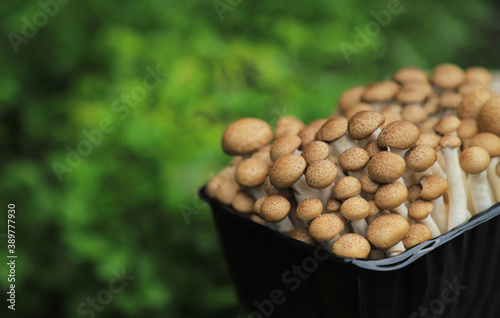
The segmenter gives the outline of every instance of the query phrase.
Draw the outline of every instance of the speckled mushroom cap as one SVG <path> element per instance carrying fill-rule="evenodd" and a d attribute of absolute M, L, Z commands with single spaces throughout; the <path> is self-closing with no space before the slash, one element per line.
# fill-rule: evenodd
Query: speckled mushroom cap
<path fill-rule="evenodd" d="M 352 105 L 350 109 L 345 113 L 345 117 L 349 120 L 355 115 L 360 112 L 365 111 L 374 111 L 374 108 L 372 104 L 362 102 L 360 103 L 359 103 Z"/>
<path fill-rule="evenodd" d="M 431 86 L 429 83 L 420 81 L 422 82 L 408 82 L 404 84 L 399 92 L 396 97 L 399 102 L 403 104 L 420 103 L 424 102 L 424 101 L 433 91 Z"/>
<path fill-rule="evenodd" d="M 494 134 L 490 133 L 481 133 L 476 135 L 471 139 L 470 143 L 470 147 L 479 147 L 483 148 L 488 151 L 491 157 L 496 157 L 500 156 L 500 137 Z"/>
<path fill-rule="evenodd" d="M 338 200 L 344 200 L 348 198 L 353 197 L 361 193 L 361 185 L 360 181 L 356 178 L 351 176 L 347 176 L 339 179 L 336 183 L 333 190 L 333 196 Z"/>
<path fill-rule="evenodd" d="M 250 158 L 245 160 L 240 164 L 236 170 L 236 180 L 241 186 L 246 187 L 255 187 L 263 184 L 269 172 L 269 168 L 267 164 L 261 161 L 254 158 Z"/>
<path fill-rule="evenodd" d="M 464 96 L 463 95 L 456 92 L 444 92 L 440 99 L 439 105 L 444 109 L 458 109 L 461 104 L 464 98 Z"/>
<path fill-rule="evenodd" d="M 432 237 L 432 233 L 429 228 L 425 225 L 420 223 L 416 223 L 409 226 L 409 230 L 407 234 L 403 239 L 402 241 L 406 249 L 408 249 L 414 246 L 431 239 Z"/>
<path fill-rule="evenodd" d="M 301 138 L 295 135 L 286 135 L 279 138 L 274 141 L 271 147 L 270 154 L 272 160 L 274 161 L 280 157 L 286 154 L 290 154 L 297 150 L 301 144 Z"/>
<path fill-rule="evenodd" d="M 337 236 L 344 228 L 344 223 L 341 218 L 336 215 L 331 213 L 321 215 L 313 220 L 309 228 L 309 232 L 314 239 L 319 242 L 327 242 L 331 240 Z"/>
<path fill-rule="evenodd" d="M 348 123 L 348 128 L 349 134 L 352 139 L 357 140 L 368 138 L 377 128 L 384 124 L 385 120 L 384 116 L 376 112 L 370 111 L 362 111 L 357 113 L 351 117 Z"/>
<path fill-rule="evenodd" d="M 304 221 L 308 221 L 313 219 L 317 217 L 322 213 L 323 209 L 323 205 L 321 201 L 319 199 L 315 198 L 309 198 L 300 202 L 297 207 L 296 211 L 296 215 L 298 219 Z"/>
<path fill-rule="evenodd" d="M 439 88 L 444 90 L 453 89 L 457 87 L 464 82 L 465 78 L 465 74 L 463 70 L 459 67 L 455 65 L 451 64 L 441 64 L 434 69 L 431 80 L 433 84 Z"/>
<path fill-rule="evenodd" d="M 265 220 L 273 223 L 281 221 L 287 217 L 290 211 L 291 207 L 290 202 L 285 198 L 281 196 L 277 195 L 273 195 L 266 198 L 262 203 L 260 207 L 260 216 Z"/>
<path fill-rule="evenodd" d="M 298 149 L 303 149 L 310 143 L 315 140 L 317 132 L 318 132 L 319 128 L 313 127 L 309 127 L 309 126 L 305 128 L 297 135 L 301 138 L 301 145 Z"/>
<path fill-rule="evenodd" d="M 335 255 L 343 257 L 352 258 L 367 258 L 371 250 L 370 244 L 364 237 L 353 233 L 349 233 L 342 236 L 333 244 L 332 251 Z"/>
<path fill-rule="evenodd" d="M 418 221 L 424 219 L 429 216 L 432 212 L 434 208 L 434 204 L 430 201 L 429 201 L 418 199 L 411 204 L 408 211 L 409 216 L 414 219 Z"/>
<path fill-rule="evenodd" d="M 289 233 L 290 237 L 294 239 L 305 243 L 313 246 L 317 244 L 317 243 L 311 235 L 310 235 L 308 227 L 302 226 L 303 227 L 299 227 L 295 228 Z"/>
<path fill-rule="evenodd" d="M 400 105 L 396 104 L 392 104 L 383 108 L 380 113 L 384 116 L 385 120 L 385 123 L 380 127 L 383 128 L 393 122 L 400 120 L 402 120 L 402 116 L 401 113 L 403 109 L 404 108 Z"/>
<path fill-rule="evenodd" d="M 380 185 L 380 184 L 374 181 L 370 178 L 369 174 L 367 174 L 363 176 L 360 181 L 362 190 L 366 193 L 370 194 L 374 194 L 379 189 Z"/>
<path fill-rule="evenodd" d="M 471 67 L 466 70 L 465 74 L 465 78 L 466 82 L 474 82 L 479 83 L 485 86 L 490 86 L 493 81 L 493 75 L 486 69 L 482 67 Z"/>
<path fill-rule="evenodd" d="M 265 146 L 267 147 L 262 148 L 255 152 L 251 155 L 251 158 L 257 159 L 265 163 L 270 167 L 273 163 L 270 156 L 270 145 L 269 147 Z"/>
<path fill-rule="evenodd" d="M 253 208 L 253 212 L 258 215 L 260 215 L 261 208 L 262 202 L 268 197 L 262 197 L 260 198 L 254 202 Z"/>
<path fill-rule="evenodd" d="M 490 132 L 500 136 L 500 97 L 493 97 L 487 102 L 485 104 L 481 109 L 477 118 L 480 131 L 485 132 Z"/>
<path fill-rule="evenodd" d="M 232 155 L 244 155 L 249 154 L 270 143 L 273 138 L 273 132 L 269 124 L 262 120 L 255 118 L 244 118 L 231 123 L 225 130 L 222 139 L 222 147 L 227 154 Z"/>
<path fill-rule="evenodd" d="M 373 217 L 377 215 L 381 212 L 381 209 L 376 205 L 375 200 L 370 200 L 368 201 L 369 207 L 369 217 Z"/>
<path fill-rule="evenodd" d="M 434 130 L 434 126 L 439 122 L 440 118 L 441 117 L 429 117 L 420 125 L 419 129 L 421 134 L 426 133 L 435 134 Z"/>
<path fill-rule="evenodd" d="M 409 230 L 409 224 L 407 220 L 403 217 L 399 215 L 395 214 L 389 214 L 387 215 L 383 215 L 377 218 L 368 226 L 367 233 L 367 237 L 370 242 L 376 247 L 382 249 L 387 249 L 395 245 L 399 242 L 405 237 Z"/>
<path fill-rule="evenodd" d="M 340 208 L 341 215 L 347 219 L 352 221 L 356 220 L 360 220 L 365 218 L 369 216 L 370 207 L 368 203 L 364 198 L 360 197 L 351 197 L 343 202 Z"/>
<path fill-rule="evenodd" d="M 384 102 L 393 99 L 400 89 L 400 85 L 393 81 L 382 81 L 384 82 L 379 82 L 371 84 L 365 87 L 365 90 L 362 95 L 361 98 L 363 101 L 372 103 L 373 102 Z"/>
<path fill-rule="evenodd" d="M 348 126 L 348 120 L 343 117 L 335 117 L 328 120 L 319 130 L 315 139 L 327 142 L 333 142 L 344 136 L 347 132 Z"/>
<path fill-rule="evenodd" d="M 475 119 L 469 118 L 465 118 L 467 119 L 462 119 L 459 127 L 457 131 L 457 134 L 459 138 L 464 139 L 468 139 L 478 134 L 479 129 L 478 128 L 477 122 Z"/>
<path fill-rule="evenodd" d="M 440 176 L 435 175 L 431 175 L 424 178 L 422 184 L 423 182 L 423 187 L 420 193 L 420 197 L 425 200 L 434 200 L 441 196 L 448 190 L 449 186 L 448 181 L 444 178 Z"/>
<path fill-rule="evenodd" d="M 376 140 L 373 140 L 369 142 L 362 148 L 367 151 L 370 157 L 371 158 L 378 154 L 379 153 L 388 149 L 386 147 L 382 148 L 378 147 L 377 142 Z"/>
<path fill-rule="evenodd" d="M 436 96 L 432 96 L 426 100 L 423 106 L 423 107 L 427 112 L 429 114 L 435 114 L 439 109 L 439 98 Z"/>
<path fill-rule="evenodd" d="M 405 106 L 401 113 L 402 117 L 403 120 L 409 122 L 413 124 L 418 124 L 423 122 L 427 119 L 429 114 L 428 113 L 420 104 L 411 104 L 406 106 Z"/>
<path fill-rule="evenodd" d="M 221 184 L 217 192 L 216 196 L 217 200 L 224 204 L 229 205 L 231 204 L 233 200 L 241 189 L 241 187 L 234 181 L 225 181 L 225 182 Z"/>
<path fill-rule="evenodd" d="M 303 122 L 299 119 L 295 117 L 291 116 L 284 116 L 279 119 L 276 123 L 275 136 L 276 139 L 287 135 L 297 135 L 301 130 L 305 128 L 305 126 Z"/>
<path fill-rule="evenodd" d="M 484 105 L 491 97 L 491 92 L 487 89 L 481 87 L 466 95 L 461 103 L 458 108 L 457 112 L 458 116 L 462 119 L 469 118 L 476 119 L 478 116 L 481 109 Z"/>
<path fill-rule="evenodd" d="M 387 184 L 381 186 L 375 195 L 375 202 L 380 209 L 386 210 L 390 210 L 394 209 L 399 206 L 405 202 L 408 196 L 408 191 L 405 186 L 398 182 Z"/>
<path fill-rule="evenodd" d="M 428 76 L 426 72 L 420 68 L 416 67 L 407 67 L 402 69 L 401 69 L 396 72 L 393 77 L 395 81 L 402 83 L 411 82 L 426 82 L 429 80 Z"/>
<path fill-rule="evenodd" d="M 237 212 L 244 213 L 252 213 L 255 200 L 253 197 L 246 193 L 242 192 L 239 192 L 235 197 L 232 202 L 232 206 Z"/>
<path fill-rule="evenodd" d="M 322 118 L 321 119 L 317 119 L 308 124 L 307 128 L 308 127 L 310 127 L 315 128 L 319 130 L 328 120 L 329 119 Z"/>
<path fill-rule="evenodd" d="M 499 162 L 496 167 L 496 173 L 499 178 L 500 176 L 500 162 Z"/>
<path fill-rule="evenodd" d="M 436 150 L 439 146 L 439 142 L 441 138 L 439 135 L 432 133 L 422 133 L 417 141 L 415 145 L 426 145 Z"/>
<path fill-rule="evenodd" d="M 349 171 L 357 171 L 362 169 L 369 163 L 370 157 L 367 151 L 362 148 L 357 147 L 353 147 L 346 150 L 340 155 L 339 159 L 339 163 L 342 169 Z"/>
<path fill-rule="evenodd" d="M 459 127 L 461 122 L 456 116 L 443 116 L 439 121 L 434 127 L 434 130 L 438 133 L 442 135 L 450 134 L 458 130 Z"/>
<path fill-rule="evenodd" d="M 306 162 L 304 158 L 300 155 L 296 154 L 290 154 L 279 157 L 274 163 L 269 173 L 271 184 L 278 189 L 282 189 L 291 187 L 303 174 L 306 167 Z"/>
<path fill-rule="evenodd" d="M 311 142 L 306 146 L 304 148 L 301 155 L 303 156 L 306 161 L 307 165 L 309 165 L 315 161 L 318 160 L 323 160 L 328 158 L 330 154 L 330 148 L 328 144 L 324 142 L 315 140 Z"/>
<path fill-rule="evenodd" d="M 318 160 L 310 164 L 305 173 L 306 182 L 311 188 L 316 189 L 321 189 L 325 188 L 329 186 L 334 182 L 337 177 L 338 171 L 337 167 L 334 163 L 327 159 L 323 160 Z"/>
<path fill-rule="evenodd" d="M 490 156 L 488 152 L 484 149 L 480 147 L 471 147 L 464 150 L 461 154 L 459 160 L 462 170 L 469 174 L 478 174 L 486 170 L 490 162 Z"/>
<path fill-rule="evenodd" d="M 485 88 L 486 87 L 482 84 L 477 82 L 468 82 L 468 81 L 463 83 L 458 87 L 458 91 L 460 94 L 467 95 L 475 91 L 476 90 Z"/>
<path fill-rule="evenodd" d="M 336 212 L 340 211 L 340 209 L 341 203 L 339 201 L 332 199 L 331 199 L 327 202 L 326 209 L 329 212 Z"/>
<path fill-rule="evenodd" d="M 423 145 L 416 145 L 411 148 L 406 152 L 405 157 L 406 166 L 410 169 L 416 172 L 422 172 L 428 169 L 436 162 L 437 156 L 435 150 L 429 146 L 421 144 Z"/>
<path fill-rule="evenodd" d="M 414 145 L 419 138 L 420 132 L 419 128 L 415 125 L 409 122 L 405 121 L 395 121 L 386 126 L 381 132 L 378 137 L 377 142 L 379 147 L 390 147 L 402 150 L 407 149 Z"/>
<path fill-rule="evenodd" d="M 442 137 L 439 142 L 439 146 L 442 148 L 455 148 L 460 147 L 462 143 L 460 139 L 456 136 L 452 135 L 447 135 L 443 137 Z"/>
<path fill-rule="evenodd" d="M 341 96 L 338 103 L 340 108 L 345 112 L 346 111 L 353 105 L 360 102 L 361 101 L 361 97 L 366 88 L 359 86 L 357 87 L 353 87 L 344 92 Z"/>
<path fill-rule="evenodd" d="M 408 198 L 407 198 L 410 202 L 414 202 L 414 201 L 419 199 L 421 194 L 422 188 L 423 187 L 419 184 L 416 184 L 411 186 L 408 189 Z"/>
<path fill-rule="evenodd" d="M 390 183 L 400 178 L 403 174 L 406 168 L 405 160 L 398 155 L 391 152 L 385 151 L 378 154 L 371 159 L 367 166 L 370 178 L 376 182 L 381 183 Z"/>

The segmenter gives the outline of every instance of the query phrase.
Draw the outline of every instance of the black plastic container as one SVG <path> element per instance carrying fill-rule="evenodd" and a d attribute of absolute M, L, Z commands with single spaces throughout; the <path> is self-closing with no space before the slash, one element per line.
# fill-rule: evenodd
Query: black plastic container
<path fill-rule="evenodd" d="M 200 192 L 200 196 L 211 205 L 223 248 L 240 301 L 249 312 L 248 317 L 315 317 L 359 317 L 366 318 L 379 317 L 404 318 L 409 317 L 500 318 L 500 203 L 475 216 L 467 223 L 445 234 L 416 246 L 402 254 L 391 258 L 379 260 L 365 260 L 345 259 L 326 254 L 324 250 L 294 240 L 240 216 L 229 207 L 207 196 L 204 187 Z"/>

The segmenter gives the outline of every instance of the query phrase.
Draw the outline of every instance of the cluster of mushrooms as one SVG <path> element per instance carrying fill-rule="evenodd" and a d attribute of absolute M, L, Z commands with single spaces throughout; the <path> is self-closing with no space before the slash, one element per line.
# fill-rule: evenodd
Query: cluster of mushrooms
<path fill-rule="evenodd" d="M 225 152 L 233 157 L 231 165 L 221 170 L 206 186 L 207 193 L 221 202 L 232 206 L 237 213 L 292 238 L 312 245 L 321 244 L 324 248 L 341 257 L 378 259 L 395 256 L 420 243 L 443 234 L 464 223 L 473 216 L 488 209 L 500 200 L 500 95 L 492 90 L 493 76 L 488 70 L 478 67 L 463 70 L 456 65 L 443 64 L 436 67 L 430 75 L 418 67 L 403 68 L 394 74 L 393 79 L 352 88 L 343 93 L 338 102 L 337 112 L 329 118 L 315 120 L 307 125 L 295 117 L 288 116 L 278 119 L 274 132 L 267 122 L 254 118 L 244 118 L 231 123 L 223 133 L 222 146 Z"/>

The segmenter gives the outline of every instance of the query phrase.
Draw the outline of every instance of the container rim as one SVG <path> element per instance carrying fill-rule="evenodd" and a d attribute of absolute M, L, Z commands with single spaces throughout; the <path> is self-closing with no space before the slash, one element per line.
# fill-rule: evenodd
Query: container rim
<path fill-rule="evenodd" d="M 333 261 L 344 264 L 352 264 L 360 268 L 376 271 L 394 271 L 407 266 L 439 247 L 481 224 L 486 222 L 500 215 L 500 203 L 498 203 L 488 209 L 475 215 L 465 223 L 444 234 L 432 239 L 419 244 L 394 257 L 377 260 L 373 260 L 346 258 L 341 257 L 331 254 L 329 258 Z M 293 239 L 254 222 L 240 215 L 231 207 L 220 202 L 209 196 L 206 191 L 206 184 L 199 191 L 199 196 L 211 206 L 212 210 L 216 209 L 224 213 L 229 217 L 236 218 L 242 222 L 247 222 L 250 227 L 254 226 L 256 229 L 268 231 L 278 240 L 285 240 L 302 249 L 308 250 L 313 254 L 315 247 L 310 245 Z"/>

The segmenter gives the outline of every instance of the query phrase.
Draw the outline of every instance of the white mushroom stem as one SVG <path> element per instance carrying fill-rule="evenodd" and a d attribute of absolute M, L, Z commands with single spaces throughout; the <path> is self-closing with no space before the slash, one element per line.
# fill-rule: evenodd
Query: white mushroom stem
<path fill-rule="evenodd" d="M 331 253 L 333 245 L 341 236 L 340 234 L 338 235 L 329 241 L 325 242 L 320 242 L 320 245 L 324 248 L 329 252 Z"/>
<path fill-rule="evenodd" d="M 446 165 L 443 153 L 442 152 L 438 152 L 437 155 L 437 161 L 442 169 L 443 171 L 446 167 Z"/>
<path fill-rule="evenodd" d="M 355 220 L 351 221 L 351 225 L 355 234 L 357 234 L 366 238 L 366 233 L 368 225 L 365 219 L 361 219 L 359 220 Z"/>
<path fill-rule="evenodd" d="M 342 154 L 344 151 L 350 148 L 359 146 L 359 144 L 348 137 L 348 135 L 346 134 L 340 138 L 330 144 L 338 155 Z"/>
<path fill-rule="evenodd" d="M 264 185 L 260 185 L 260 186 L 249 188 L 248 191 L 254 198 L 256 200 L 260 199 L 262 197 L 266 197 L 267 195 L 266 191 L 265 193 Z"/>
<path fill-rule="evenodd" d="M 486 171 L 487 171 L 488 178 L 492 189 L 494 194 L 495 202 L 500 202 L 500 177 L 498 177 L 495 170 L 497 165 L 500 160 L 500 157 L 492 157 L 489 165 Z"/>
<path fill-rule="evenodd" d="M 334 183 L 327 187 L 322 189 L 314 189 L 309 186 L 306 181 L 305 175 L 302 175 L 301 177 L 292 187 L 296 201 L 301 202 L 308 198 L 316 198 L 320 200 L 325 207 L 330 199 L 333 189 Z"/>
<path fill-rule="evenodd" d="M 405 204 L 406 203 L 402 203 L 402 204 L 395 208 L 390 210 L 397 213 L 403 217 L 407 220 L 411 220 L 410 219 L 408 215 L 408 209 Z"/>
<path fill-rule="evenodd" d="M 462 170 L 459 163 L 458 148 L 452 148 L 446 147 L 441 149 L 444 155 L 446 163 L 446 174 L 448 178 L 449 185 L 449 194 L 450 200 L 448 224 L 448 231 L 466 222 L 468 218 L 466 214 L 470 213 L 467 208 L 467 195 L 462 176 Z"/>
<path fill-rule="evenodd" d="M 428 215 L 427 217 L 423 219 L 418 221 L 418 222 L 423 224 L 427 226 L 430 230 L 432 235 L 432 238 L 434 238 L 441 235 L 442 234 L 437 225 L 431 216 L 432 215 Z"/>
<path fill-rule="evenodd" d="M 397 244 L 390 248 L 385 251 L 387 257 L 392 257 L 398 255 L 402 253 L 407 250 L 406 249 L 402 241 L 401 241 L 397 243 Z"/>
<path fill-rule="evenodd" d="M 281 221 L 277 222 L 274 223 L 276 230 L 281 233 L 287 233 L 291 231 L 295 228 L 289 217 L 287 217 Z"/>
<path fill-rule="evenodd" d="M 471 192 L 472 202 L 476 212 L 477 213 L 484 211 L 494 205 L 495 201 L 490 188 L 490 184 L 489 184 L 486 170 L 478 174 L 469 174 L 469 184 Z"/>
<path fill-rule="evenodd" d="M 370 141 L 377 140 L 378 137 L 381 131 L 380 127 L 379 129 L 378 127 L 370 136 L 364 139 L 358 140 L 359 146 L 361 147 L 365 147 Z"/>
<path fill-rule="evenodd" d="M 433 211 L 431 214 L 432 217 L 439 229 L 441 233 L 445 233 L 447 231 L 448 225 L 448 210 L 446 205 L 444 202 L 443 196 L 441 196 L 436 199 L 431 201 L 433 202 L 434 207 Z"/>
<path fill-rule="evenodd" d="M 431 167 L 426 170 L 422 172 L 415 172 L 415 175 L 418 182 L 427 176 L 432 175 L 436 175 L 442 177 L 446 179 L 446 174 L 441 167 L 437 161 L 431 166 Z"/>

